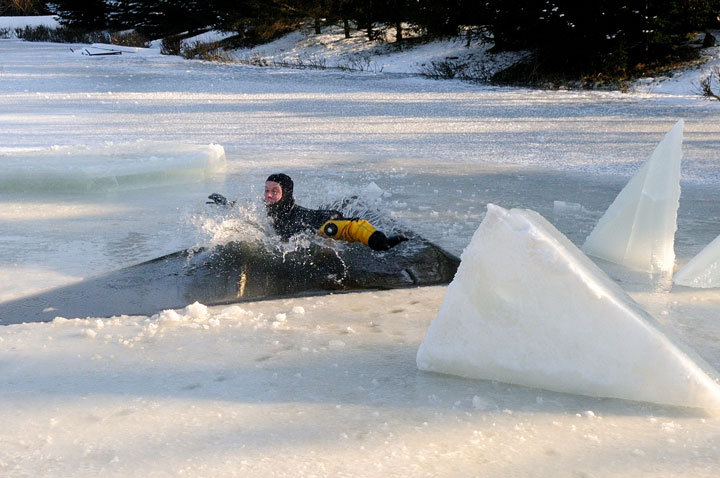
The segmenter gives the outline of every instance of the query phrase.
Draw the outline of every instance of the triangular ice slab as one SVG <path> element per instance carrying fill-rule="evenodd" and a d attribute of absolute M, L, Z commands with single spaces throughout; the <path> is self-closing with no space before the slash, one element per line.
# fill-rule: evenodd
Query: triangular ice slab
<path fill-rule="evenodd" d="M 720 236 L 719 236 L 709 244 L 676 273 L 672 280 L 676 284 L 690 287 L 703 288 L 720 288 Z"/>
<path fill-rule="evenodd" d="M 674 235 L 677 228 L 677 212 L 680 194 L 680 167 L 682 156 L 683 120 L 679 120 L 658 145 L 650 158 L 632 178 L 615 199 L 586 240 L 583 249 L 587 254 L 613 262 L 633 269 L 654 272 L 672 271 L 674 264 Z"/>
<path fill-rule="evenodd" d="M 561 233 L 534 211 L 514 209 L 509 211 L 489 204 L 487 215 L 462 255 L 459 269 L 448 289 L 438 315 L 431 324 L 417 354 L 419 369 L 473 378 L 494 380 L 556 391 L 603 397 L 611 397 L 683 406 L 720 409 L 720 390 L 714 370 L 693 352 L 668 337 L 660 325 Z"/>

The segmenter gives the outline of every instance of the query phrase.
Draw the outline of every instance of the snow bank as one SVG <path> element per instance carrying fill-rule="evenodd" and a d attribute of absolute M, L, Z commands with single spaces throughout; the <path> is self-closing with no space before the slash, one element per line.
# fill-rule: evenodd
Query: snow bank
<path fill-rule="evenodd" d="M 51 29 L 55 29 L 61 27 L 57 16 L 49 15 L 47 16 L 0 16 L 0 37 L 7 29 L 6 37 L 12 38 L 16 38 L 14 29 L 23 29 L 27 27 L 45 27 Z"/>
<path fill-rule="evenodd" d="M 322 34 L 312 33 L 308 30 L 300 30 L 292 32 L 276 40 L 251 48 L 239 49 L 229 53 L 234 59 L 258 64 L 297 65 L 346 69 L 376 73 L 417 74 L 431 68 L 432 63 L 449 61 L 462 68 L 470 76 L 487 77 L 513 64 L 526 56 L 526 52 L 508 52 L 497 54 L 489 54 L 492 44 L 461 37 L 437 40 L 415 44 L 405 44 L 401 50 L 395 45 L 394 28 L 387 32 L 387 38 L 369 41 L 364 30 L 351 30 L 350 38 L 345 38 L 343 29 L 339 26 L 330 26 L 322 29 Z"/>
<path fill-rule="evenodd" d="M 673 278 L 673 282 L 678 285 L 700 288 L 716 288 L 720 287 L 720 236 L 710 243 L 677 272 Z"/>
<path fill-rule="evenodd" d="M 488 213 L 462 255 L 462 262 L 454 280 L 449 287 L 438 315 L 431 324 L 417 354 L 419 369 L 473 378 L 495 380 L 563 392 L 694 407 L 720 409 L 720 389 L 711 367 L 698 356 L 671 340 L 658 323 L 552 225 L 534 211 L 514 209 L 510 211 L 488 204 Z"/>
<path fill-rule="evenodd" d="M 160 46 L 153 48 L 133 47 L 131 46 L 117 45 L 106 43 L 93 43 L 87 46 L 82 45 L 71 47 L 70 50 L 73 54 L 81 56 L 102 56 L 130 54 L 137 56 L 141 56 L 146 57 L 159 55 Z"/>
<path fill-rule="evenodd" d="M 680 119 L 658 145 L 652 155 L 618 195 L 586 240 L 582 249 L 588 254 L 634 269 L 652 272 L 659 271 L 672 271 L 674 264 L 674 237 L 677 226 L 677 211 L 679 206 L 680 188 L 680 166 L 682 158 L 682 145 L 684 121 Z"/>
<path fill-rule="evenodd" d="M 182 40 L 181 43 L 182 48 L 186 48 L 195 46 L 197 44 L 201 44 L 218 42 L 236 35 L 236 33 L 219 31 L 215 30 L 211 30 L 195 36 Z"/>
<path fill-rule="evenodd" d="M 650 91 L 655 94 L 678 95 L 696 95 L 700 94 L 700 82 L 720 66 L 720 46 L 700 50 L 703 61 L 694 67 L 672 72 L 668 76 L 643 78 L 635 81 L 635 91 Z M 701 34 L 709 33 L 714 35 L 717 41 L 720 41 L 720 32 L 709 30 Z M 698 40 L 702 41 L 702 36 Z"/>
<path fill-rule="evenodd" d="M 225 162 L 224 147 L 215 144 L 201 145 L 140 141 L 132 143 L 108 143 L 100 147 L 88 148 L 73 146 L 56 146 L 43 151 L 13 153 L 9 151 L 0 154 L 4 168 L 0 172 L 0 189 L 7 191 L 101 191 L 133 189 L 160 184 L 176 184 L 200 181 L 223 169 Z"/>

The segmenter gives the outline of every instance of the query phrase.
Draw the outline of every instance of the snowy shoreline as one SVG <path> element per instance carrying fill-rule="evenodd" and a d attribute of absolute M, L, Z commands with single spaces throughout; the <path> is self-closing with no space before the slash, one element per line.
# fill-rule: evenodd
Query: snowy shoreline
<path fill-rule="evenodd" d="M 457 78 L 465 77 L 487 82 L 493 75 L 527 56 L 527 52 L 512 52 L 490 53 L 492 45 L 479 39 L 474 40 L 461 36 L 434 40 L 398 49 L 394 44 L 394 36 L 390 33 L 387 38 L 368 41 L 365 31 L 352 29 L 350 38 L 345 38 L 343 27 L 335 25 L 324 27 L 321 34 L 314 33 L 314 29 L 308 27 L 294 31 L 270 42 L 252 47 L 218 51 L 219 56 L 225 61 L 236 62 L 248 65 L 264 65 L 274 67 L 348 71 L 357 74 L 380 74 L 420 76 L 435 74 L 433 65 L 448 62 L 464 66 L 458 72 Z M 664 76 L 640 78 L 629 87 L 630 92 L 692 97 L 701 95 L 700 80 L 720 67 L 720 46 L 704 49 L 702 59 L 697 66 L 684 70 L 671 72 Z M 0 33 L 6 31 L 6 38 L 15 38 L 15 29 L 29 27 L 59 28 L 60 24 L 57 17 L 51 15 L 34 17 L 0 17 Z M 182 49 L 189 50 L 204 45 L 210 45 L 232 36 L 233 32 L 209 31 L 182 41 Z M 98 44 L 96 53 L 105 53 L 109 50 L 139 53 L 147 49 Z M 161 48 L 161 40 L 150 42 L 150 51 L 157 53 Z M 720 41 L 720 31 L 713 31 L 714 36 Z"/>

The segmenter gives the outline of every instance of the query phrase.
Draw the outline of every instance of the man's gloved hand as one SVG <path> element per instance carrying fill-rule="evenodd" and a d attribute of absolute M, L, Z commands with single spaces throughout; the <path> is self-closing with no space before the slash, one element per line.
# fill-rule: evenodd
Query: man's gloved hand
<path fill-rule="evenodd" d="M 387 237 L 387 243 L 389 247 L 390 248 L 394 247 L 399 244 L 403 242 L 408 241 L 408 238 L 404 236 L 398 235 L 395 235 Z"/>
<path fill-rule="evenodd" d="M 222 195 L 217 193 L 213 193 L 207 197 L 212 201 L 205 202 L 208 204 L 214 204 L 226 206 L 228 205 L 228 202 L 225 196 Z"/>
<path fill-rule="evenodd" d="M 368 246 L 372 249 L 378 251 L 386 251 L 396 246 L 402 242 L 409 240 L 405 236 L 396 235 L 388 237 L 383 233 L 379 231 L 375 231 L 370 237 L 368 241 Z"/>

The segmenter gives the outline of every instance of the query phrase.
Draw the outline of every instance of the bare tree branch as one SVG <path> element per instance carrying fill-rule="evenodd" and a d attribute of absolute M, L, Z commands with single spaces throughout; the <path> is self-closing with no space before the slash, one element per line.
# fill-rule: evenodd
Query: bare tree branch
<path fill-rule="evenodd" d="M 12 13 L 28 15 L 38 13 L 42 6 L 41 0 L 0 0 L 0 14 Z"/>
<path fill-rule="evenodd" d="M 720 96 L 714 91 L 713 86 L 715 84 L 720 85 L 720 67 L 716 67 L 707 75 L 699 80 L 699 86 L 700 94 L 703 96 L 716 99 L 720 101 Z"/>

